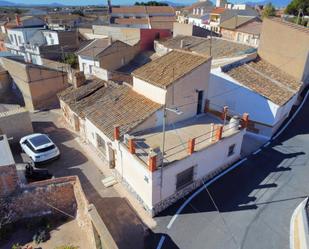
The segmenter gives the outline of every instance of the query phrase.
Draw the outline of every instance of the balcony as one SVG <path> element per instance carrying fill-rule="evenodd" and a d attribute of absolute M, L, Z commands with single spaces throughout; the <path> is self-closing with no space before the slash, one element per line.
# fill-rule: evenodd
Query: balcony
<path fill-rule="evenodd" d="M 17 50 L 15 51 L 20 51 L 24 52 L 24 46 L 22 45 L 16 45 L 9 42 L 5 42 L 5 47 L 8 49 Z"/>

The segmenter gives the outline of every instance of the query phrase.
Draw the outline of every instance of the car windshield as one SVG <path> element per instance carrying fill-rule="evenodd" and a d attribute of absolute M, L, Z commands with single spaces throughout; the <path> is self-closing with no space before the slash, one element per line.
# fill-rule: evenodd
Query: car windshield
<path fill-rule="evenodd" d="M 53 145 L 40 149 L 35 150 L 35 152 L 39 153 L 46 152 L 55 148 L 55 145 Z"/>
<path fill-rule="evenodd" d="M 39 147 L 46 144 L 52 143 L 50 139 L 45 135 L 40 135 L 33 137 L 29 139 L 31 143 L 34 147 Z"/>

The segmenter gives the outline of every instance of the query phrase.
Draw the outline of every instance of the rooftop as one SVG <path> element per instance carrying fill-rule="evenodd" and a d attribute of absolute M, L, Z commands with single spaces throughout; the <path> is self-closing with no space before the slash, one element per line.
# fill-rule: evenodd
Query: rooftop
<path fill-rule="evenodd" d="M 289 22 L 284 20 L 280 18 L 272 17 L 274 18 L 268 18 L 272 21 L 279 23 L 283 25 L 285 25 L 293 29 L 295 29 L 301 32 L 303 32 L 309 35 L 309 28 L 304 26 Z"/>
<path fill-rule="evenodd" d="M 140 14 L 148 14 L 161 13 L 165 14 L 167 13 L 171 14 L 175 14 L 175 10 L 172 7 L 168 6 L 128 6 L 126 7 L 113 7 L 112 9 L 112 13 L 115 14 L 133 14 L 131 13 Z"/>
<path fill-rule="evenodd" d="M 241 84 L 247 87 L 260 94 L 274 103 L 280 106 L 283 105 L 293 97 L 298 92 L 302 85 L 302 83 L 298 81 L 294 78 L 266 61 L 259 58 L 248 63 L 241 65 L 234 64 L 225 66 L 222 69 L 223 72 L 227 74 L 231 77 L 236 80 Z"/>
<path fill-rule="evenodd" d="M 196 116 L 193 118 L 170 125 L 166 126 L 165 141 L 165 146 L 164 163 L 167 164 L 180 160 L 188 156 L 188 143 L 189 139 L 195 138 L 196 140 L 195 152 L 204 149 L 214 143 L 214 134 L 211 133 L 211 123 L 217 124 L 223 124 L 221 119 L 210 114 L 205 114 L 201 116 Z M 133 135 L 136 146 L 136 154 L 143 162 L 147 163 L 147 159 L 151 149 L 158 153 L 162 153 L 162 127 L 158 127 L 153 129 L 140 132 L 129 135 Z M 227 137 L 239 131 L 234 128 L 239 125 L 235 123 L 231 123 L 231 128 L 228 123 L 224 128 L 223 137 Z"/>
<path fill-rule="evenodd" d="M 15 164 L 11 150 L 6 136 L 0 134 L 0 168 L 1 166 L 5 166 L 14 165 Z"/>
<path fill-rule="evenodd" d="M 216 59 L 228 57 L 233 57 L 245 54 L 246 53 L 252 52 L 252 47 L 238 43 L 222 39 L 216 38 L 203 38 L 199 37 L 191 36 L 178 35 L 178 36 L 171 38 L 162 39 L 158 42 L 169 49 L 181 49 L 180 45 L 182 40 L 184 44 L 184 50 L 191 51 L 204 56 L 209 56 L 211 55 L 213 59 Z M 210 49 L 211 46 L 211 51 Z"/>
<path fill-rule="evenodd" d="M 107 82 L 97 79 L 92 79 L 86 84 L 76 89 L 72 87 L 68 88 L 59 94 L 59 98 L 67 104 L 78 116 L 87 118 L 92 122 L 106 135 L 111 139 L 113 138 L 114 125 L 120 125 L 120 134 L 123 135 L 128 132 L 142 122 L 156 111 L 162 107 L 158 104 L 135 92 L 129 86 L 116 84 L 112 82 Z"/>
<path fill-rule="evenodd" d="M 155 112 L 161 108 L 162 106 L 133 91 L 131 87 L 124 85 L 110 84 L 105 88 L 101 88 L 94 94 L 99 97 L 93 97 L 97 99 L 92 106 L 85 110 L 86 116 L 93 123 L 107 136 L 111 139 L 113 139 L 114 125 L 120 125 L 120 134 L 121 136 L 132 130 Z"/>
<path fill-rule="evenodd" d="M 95 78 L 93 79 L 88 79 L 85 83 L 85 84 L 77 88 L 75 88 L 72 86 L 65 89 L 65 90 L 58 94 L 59 99 L 66 103 L 66 104 L 70 106 L 71 110 L 81 117 L 84 117 L 85 115 L 84 111 L 91 106 L 98 100 L 99 96 L 93 94 L 96 92 L 100 89 L 104 87 L 107 82 L 104 81 L 100 79 Z"/>
<path fill-rule="evenodd" d="M 224 13 L 227 9 L 226 9 L 223 7 L 218 7 L 214 8 L 211 12 L 211 14 L 220 14 Z"/>
<path fill-rule="evenodd" d="M 166 88 L 171 84 L 184 76 L 206 62 L 211 59 L 208 57 L 185 52 L 181 51 L 173 51 L 148 63 L 134 71 L 132 74 L 136 77 L 162 88 Z"/>
<path fill-rule="evenodd" d="M 101 39 L 96 39 L 92 41 L 92 42 L 85 46 L 83 48 L 76 52 L 77 55 L 84 56 L 92 58 L 96 58 L 97 57 L 104 51 L 115 44 L 125 44 L 122 42 L 117 40 L 112 42 L 110 39 L 111 38 L 105 38 Z"/>
<path fill-rule="evenodd" d="M 242 16 L 236 15 L 224 21 L 220 24 L 220 27 L 226 29 L 234 30 L 244 24 L 249 22 L 250 21 L 254 19 L 257 19 L 253 16 Z"/>
<path fill-rule="evenodd" d="M 261 32 L 262 26 L 262 22 L 260 21 L 254 20 L 256 21 L 251 21 L 241 26 L 236 29 L 237 31 L 250 34 L 259 35 Z"/>

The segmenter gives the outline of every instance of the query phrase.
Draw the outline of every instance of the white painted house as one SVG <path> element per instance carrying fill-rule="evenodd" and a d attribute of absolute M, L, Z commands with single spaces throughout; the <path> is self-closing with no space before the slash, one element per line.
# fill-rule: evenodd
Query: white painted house
<path fill-rule="evenodd" d="M 83 85 L 76 89 L 70 88 L 60 94 L 60 102 L 65 118 L 80 135 L 94 147 L 102 158 L 113 168 L 116 179 L 123 184 L 153 216 L 201 184 L 205 180 L 210 178 L 240 158 L 240 151 L 248 120 L 248 115 L 244 115 L 242 119 L 233 118 L 224 120 L 206 112 L 211 58 L 197 55 L 187 52 L 173 51 L 141 67 L 133 72 L 133 85 L 109 83 L 97 79 L 89 80 Z M 163 150 L 163 135 L 162 126 L 166 123 L 164 146 Z"/>
<path fill-rule="evenodd" d="M 108 80 L 108 73 L 121 67 L 125 65 L 131 61 L 136 55 L 139 51 L 139 45 L 132 46 L 123 42 L 118 40 L 114 41 L 110 38 L 106 38 L 102 39 L 95 39 L 86 46 L 81 49 L 77 52 L 79 63 L 79 67 L 80 71 L 84 72 L 85 76 L 89 77 L 94 75 L 105 80 Z"/>
<path fill-rule="evenodd" d="M 274 66 L 261 59 L 258 58 L 246 63 L 238 62 L 217 68 L 211 70 L 210 83 L 207 93 L 207 97 L 209 101 L 209 108 L 214 111 L 221 111 L 223 106 L 227 106 L 232 114 L 240 114 L 244 112 L 250 113 L 250 123 L 248 129 L 251 132 L 263 137 L 268 138 L 274 134 L 290 113 L 292 106 L 296 104 L 302 83 L 292 77 Z"/>

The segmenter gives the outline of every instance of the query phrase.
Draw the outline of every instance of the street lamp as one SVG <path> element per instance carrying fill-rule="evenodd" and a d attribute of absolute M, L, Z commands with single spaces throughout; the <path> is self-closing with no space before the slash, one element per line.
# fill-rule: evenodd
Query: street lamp
<path fill-rule="evenodd" d="M 177 115 L 181 115 L 184 113 L 177 108 L 169 108 L 164 105 L 163 112 L 163 124 L 162 131 L 163 135 L 162 142 L 162 158 L 160 172 L 160 200 L 162 200 L 162 196 L 163 178 L 163 174 L 164 160 L 165 142 L 166 125 L 167 111 L 174 113 Z"/>

